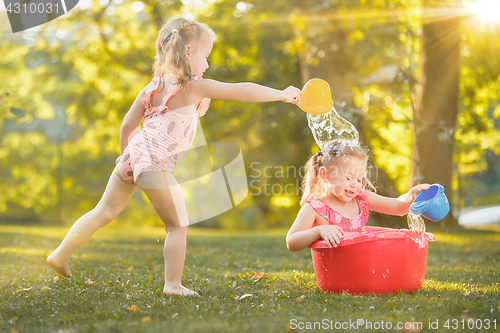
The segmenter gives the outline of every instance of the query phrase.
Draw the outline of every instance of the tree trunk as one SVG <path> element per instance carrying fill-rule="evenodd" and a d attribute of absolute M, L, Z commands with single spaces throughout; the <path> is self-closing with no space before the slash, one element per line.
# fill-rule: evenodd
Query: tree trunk
<path fill-rule="evenodd" d="M 431 15 L 431 19 L 423 22 L 422 49 L 422 69 L 421 84 L 418 92 L 415 118 L 416 130 L 416 145 L 418 157 L 416 175 L 420 175 L 421 179 L 415 179 L 415 183 L 439 183 L 443 185 L 451 206 L 453 192 L 451 186 L 453 163 L 452 159 L 454 142 L 454 134 L 458 111 L 459 44 L 460 42 L 459 27 L 460 19 L 456 17 Z M 438 8 L 442 9 L 450 1 L 442 0 L 424 0 L 424 8 L 428 13 Z M 454 226 L 458 224 L 451 211 L 442 222 L 447 226 Z"/>

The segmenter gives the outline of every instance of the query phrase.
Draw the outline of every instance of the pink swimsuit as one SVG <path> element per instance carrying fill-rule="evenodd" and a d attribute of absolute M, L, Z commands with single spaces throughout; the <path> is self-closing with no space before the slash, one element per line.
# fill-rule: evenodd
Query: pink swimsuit
<path fill-rule="evenodd" d="M 333 225 L 337 225 L 341 227 L 344 231 L 352 231 L 362 227 L 366 224 L 368 219 L 369 213 L 369 208 L 367 202 L 366 194 L 361 192 L 354 198 L 357 202 L 360 212 L 358 216 L 354 217 L 348 217 L 344 216 L 326 204 L 322 201 L 318 199 L 310 199 L 305 202 L 309 203 L 317 213 L 326 218 Z"/>
<path fill-rule="evenodd" d="M 142 127 L 127 145 L 118 164 L 118 169 L 123 179 L 127 182 L 133 184 L 144 175 L 160 171 L 173 172 L 175 168 L 188 149 L 194 138 L 197 125 L 197 119 L 205 114 L 210 104 L 210 99 L 206 98 L 199 104 L 195 113 L 191 114 L 184 114 L 170 111 L 165 104 L 183 87 L 175 84 L 169 91 L 161 105 L 153 107 L 151 100 L 152 93 L 157 90 L 161 81 L 161 76 L 155 76 L 152 81 L 152 87 L 148 89 L 141 100 L 146 108 Z"/>

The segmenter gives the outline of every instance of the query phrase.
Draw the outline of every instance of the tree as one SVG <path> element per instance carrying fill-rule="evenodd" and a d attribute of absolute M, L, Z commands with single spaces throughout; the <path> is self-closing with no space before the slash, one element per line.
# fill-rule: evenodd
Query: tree
<path fill-rule="evenodd" d="M 417 169 L 415 182 L 440 183 L 445 187 L 448 198 L 452 203 L 452 182 L 454 135 L 458 112 L 458 89 L 460 46 L 460 16 L 445 14 L 441 16 L 431 15 L 432 19 L 423 21 L 422 50 L 422 69 L 415 115 L 416 137 L 416 157 L 415 161 Z M 447 8 L 449 1 L 445 0 L 424 0 L 424 9 L 431 12 L 443 8 Z M 449 226 L 458 225 L 452 210 L 447 216 L 444 222 Z"/>

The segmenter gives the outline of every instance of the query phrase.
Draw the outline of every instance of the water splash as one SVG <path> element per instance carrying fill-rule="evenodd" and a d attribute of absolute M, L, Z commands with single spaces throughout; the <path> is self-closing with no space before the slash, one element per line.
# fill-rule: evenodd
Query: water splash
<path fill-rule="evenodd" d="M 421 216 L 419 215 L 413 214 L 410 210 L 407 215 L 407 219 L 408 225 L 410 231 L 415 231 L 419 232 L 424 233 L 426 229 L 425 224 Z"/>
<path fill-rule="evenodd" d="M 325 142 L 333 140 L 340 140 L 348 142 L 359 143 L 359 135 L 356 127 L 339 115 L 336 111 L 334 107 L 332 107 L 331 111 L 322 115 L 307 114 L 308 121 L 308 125 L 310 128 L 316 142 L 319 147 L 323 147 Z"/>
<path fill-rule="evenodd" d="M 417 201 L 414 202 L 411 206 L 410 210 L 417 211 L 422 208 L 429 204 L 429 203 L 431 200 L 430 198 L 429 200 Z"/>

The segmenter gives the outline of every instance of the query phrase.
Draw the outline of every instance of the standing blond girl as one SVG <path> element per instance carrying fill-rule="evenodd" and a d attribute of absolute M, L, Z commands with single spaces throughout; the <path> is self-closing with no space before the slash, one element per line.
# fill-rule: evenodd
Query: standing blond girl
<path fill-rule="evenodd" d="M 99 229 L 117 217 L 138 187 L 144 192 L 164 224 L 167 234 L 164 246 L 165 276 L 164 294 L 172 294 L 196 296 L 199 294 L 182 286 L 181 280 L 185 258 L 187 229 L 189 224 L 183 197 L 179 187 L 172 173 L 193 140 L 196 128 L 197 118 L 203 116 L 209 107 L 210 99 L 221 99 L 245 102 L 262 102 L 281 101 L 297 104 L 300 98 L 300 89 L 293 87 L 289 87 L 282 91 L 251 83 L 240 83 L 232 84 L 202 79 L 204 73 L 209 66 L 207 60 L 211 52 L 215 35 L 209 27 L 201 23 L 176 17 L 169 20 L 159 32 L 156 47 L 156 61 L 154 65 L 154 78 L 138 95 L 123 120 L 120 135 L 121 156 L 117 160 L 117 165 L 111 175 L 104 193 L 95 208 L 78 219 L 71 228 L 59 246 L 47 259 L 48 264 L 57 272 L 68 278 L 72 276 L 68 264 L 69 259 L 73 252 Z M 133 136 L 134 131 L 143 119 L 143 125 L 138 134 Z"/>
<path fill-rule="evenodd" d="M 316 240 L 323 239 L 330 246 L 336 247 L 346 231 L 352 231 L 362 227 L 368 222 L 369 210 L 392 215 L 406 215 L 410 206 L 420 192 L 429 188 L 428 184 L 417 185 L 408 192 L 397 198 L 384 197 L 365 190 L 369 187 L 373 188 L 366 175 L 368 154 L 357 144 L 336 140 L 334 141 L 326 142 L 322 150 L 312 156 L 306 165 L 303 183 L 303 194 L 301 200 L 301 208 L 296 219 L 288 232 L 286 239 L 288 249 L 295 252 L 305 249 Z"/>

